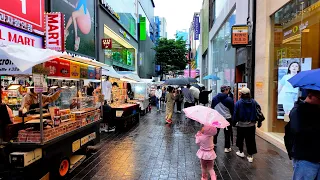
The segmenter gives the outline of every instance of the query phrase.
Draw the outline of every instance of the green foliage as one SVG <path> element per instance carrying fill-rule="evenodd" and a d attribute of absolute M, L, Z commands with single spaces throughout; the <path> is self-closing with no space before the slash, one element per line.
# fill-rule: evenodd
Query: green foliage
<path fill-rule="evenodd" d="M 188 52 L 186 45 L 186 41 L 182 40 L 182 38 L 176 39 L 178 40 L 164 38 L 160 38 L 157 43 L 157 45 L 154 49 L 156 52 L 155 58 L 156 60 L 156 64 L 160 65 L 162 69 L 162 73 L 166 73 L 169 71 L 183 70 L 186 66 L 187 62 L 187 60 L 186 56 Z"/>

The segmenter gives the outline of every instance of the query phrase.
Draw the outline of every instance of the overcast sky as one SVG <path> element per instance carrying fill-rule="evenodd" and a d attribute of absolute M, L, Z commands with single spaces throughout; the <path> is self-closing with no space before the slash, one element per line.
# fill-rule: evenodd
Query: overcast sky
<path fill-rule="evenodd" d="M 194 12 L 200 12 L 203 0 L 154 0 L 155 6 L 155 13 L 154 11 L 155 16 L 164 17 L 165 17 L 167 22 L 167 26 L 168 38 L 175 38 L 174 34 L 176 33 L 176 30 L 189 29 L 193 16 Z"/>

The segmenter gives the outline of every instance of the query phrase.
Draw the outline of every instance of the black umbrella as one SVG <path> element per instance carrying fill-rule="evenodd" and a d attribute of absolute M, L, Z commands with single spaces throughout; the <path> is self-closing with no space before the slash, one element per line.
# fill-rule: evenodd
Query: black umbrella
<path fill-rule="evenodd" d="M 173 79 L 169 79 L 164 82 L 165 85 L 185 85 L 197 82 L 197 80 L 193 78 L 171 78 Z"/>

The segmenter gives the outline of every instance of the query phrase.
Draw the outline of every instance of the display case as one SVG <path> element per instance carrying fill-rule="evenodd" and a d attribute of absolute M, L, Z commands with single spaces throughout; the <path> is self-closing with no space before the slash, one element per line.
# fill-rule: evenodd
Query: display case
<path fill-rule="evenodd" d="M 147 84 L 145 83 L 131 83 L 132 89 L 134 93 L 134 99 L 143 100 L 148 99 L 149 95 L 148 95 L 149 93 L 148 92 L 149 88 Z"/>

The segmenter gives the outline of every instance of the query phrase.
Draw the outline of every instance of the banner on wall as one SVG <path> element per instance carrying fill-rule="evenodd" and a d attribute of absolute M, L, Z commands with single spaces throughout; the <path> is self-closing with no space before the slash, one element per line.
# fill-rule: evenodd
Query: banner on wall
<path fill-rule="evenodd" d="M 296 101 L 298 100 L 299 88 L 294 88 L 288 81 L 289 79 L 298 73 L 302 71 L 311 70 L 312 66 L 312 58 L 284 58 L 279 60 L 278 75 L 278 103 L 277 118 L 280 119 L 288 119 L 288 116 Z"/>
<path fill-rule="evenodd" d="M 64 29 L 64 16 L 62 13 L 58 13 L 52 12 L 54 13 L 48 13 L 45 15 L 46 29 L 46 38 L 45 47 L 48 49 L 50 49 L 58 51 L 65 51 Z"/>
<path fill-rule="evenodd" d="M 66 60 L 59 59 L 58 74 L 58 76 L 63 77 L 70 77 L 70 61 Z"/>
<path fill-rule="evenodd" d="M 199 40 L 200 31 L 200 27 L 199 16 L 194 16 L 193 24 L 194 26 L 194 40 Z"/>
<path fill-rule="evenodd" d="M 112 39 L 110 38 L 106 38 L 101 40 L 102 42 L 102 49 L 112 49 Z"/>
<path fill-rule="evenodd" d="M 245 46 L 249 44 L 249 27 L 246 25 L 235 25 L 233 26 L 232 27 L 231 42 L 232 46 L 237 46 L 237 47 L 241 46 Z"/>
<path fill-rule="evenodd" d="M 75 53 L 78 53 L 92 57 L 95 57 L 95 30 L 94 26 L 95 20 L 95 1 L 91 0 L 51 0 L 51 12 L 60 12 L 64 14 L 66 22 L 72 22 L 70 23 L 66 23 L 65 30 L 66 34 L 65 35 L 65 46 L 67 51 L 71 51 Z M 76 21 L 73 20 L 73 14 L 77 14 Z"/>
<path fill-rule="evenodd" d="M 59 76 L 58 69 L 59 71 L 59 59 L 55 59 L 48 61 L 44 63 L 44 66 L 49 69 L 49 74 L 47 75 L 52 76 Z"/>

